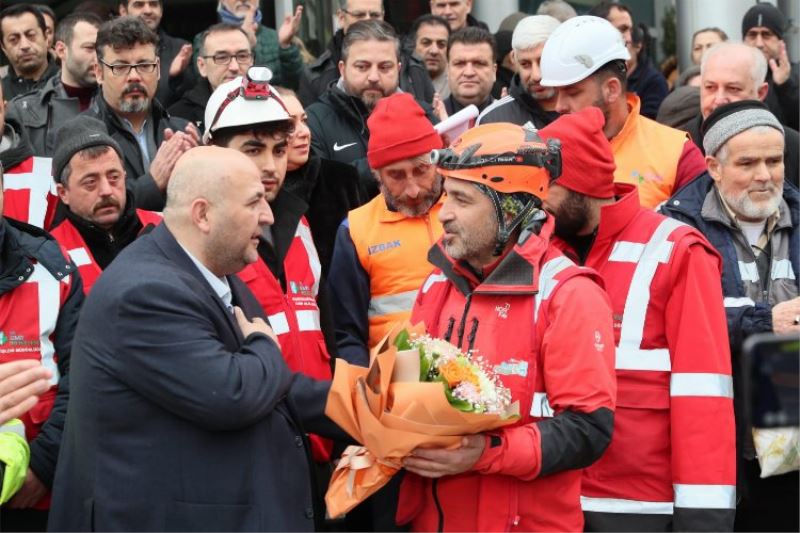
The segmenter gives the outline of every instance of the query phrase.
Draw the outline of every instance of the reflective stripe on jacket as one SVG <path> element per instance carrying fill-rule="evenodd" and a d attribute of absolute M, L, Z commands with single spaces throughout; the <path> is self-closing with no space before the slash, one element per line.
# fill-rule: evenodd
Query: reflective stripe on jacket
<path fill-rule="evenodd" d="M 634 186 L 616 185 L 617 202 L 601 208 L 600 224 L 585 264 L 601 273 L 612 302 L 617 349 L 616 364 L 618 391 L 614 436 L 604 456 L 585 471 L 581 494 L 589 530 L 731 530 L 735 505 L 735 437 L 731 367 L 722 294 L 719 283 L 721 263 L 719 256 L 698 230 L 640 207 Z M 556 245 L 566 248 L 565 242 L 556 240 Z"/>
<path fill-rule="evenodd" d="M 4 200 L 3 205 L 3 215 L 13 219 L 45 229 L 49 229 L 53 221 L 58 200 L 52 175 L 52 162 L 51 158 L 35 157 L 29 157 L 16 166 L 4 170 L 3 181 Z"/>
<path fill-rule="evenodd" d="M 77 265 L 83 282 L 84 294 L 88 295 L 92 287 L 103 271 L 94 258 L 91 251 L 82 236 L 69 219 L 65 218 L 51 233 L 62 246 L 66 248 L 72 261 Z M 136 214 L 143 227 L 160 224 L 163 219 L 160 213 L 137 209 Z"/>

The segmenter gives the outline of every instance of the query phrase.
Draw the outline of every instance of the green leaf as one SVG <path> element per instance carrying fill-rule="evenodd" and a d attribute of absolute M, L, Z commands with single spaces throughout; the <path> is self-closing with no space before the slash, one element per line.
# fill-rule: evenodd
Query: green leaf
<path fill-rule="evenodd" d="M 410 350 L 412 347 L 410 343 L 410 336 L 407 330 L 404 329 L 399 332 L 394 341 L 394 346 L 399 350 Z"/>
<path fill-rule="evenodd" d="M 456 398 L 453 394 L 450 388 L 446 382 L 442 381 L 445 389 L 445 394 L 450 404 L 457 409 L 463 412 L 474 412 L 475 410 L 472 403 Z"/>
<path fill-rule="evenodd" d="M 425 354 L 424 350 L 421 346 L 419 349 L 420 353 L 420 382 L 425 382 L 429 381 L 429 374 L 431 366 L 431 362 L 429 358 Z"/>

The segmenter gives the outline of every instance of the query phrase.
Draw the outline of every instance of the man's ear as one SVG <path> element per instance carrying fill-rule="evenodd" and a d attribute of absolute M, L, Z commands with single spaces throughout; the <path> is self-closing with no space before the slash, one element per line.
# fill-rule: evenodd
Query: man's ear
<path fill-rule="evenodd" d="M 126 1 L 119 3 L 118 10 L 120 16 L 125 16 L 128 14 L 127 9 Z"/>
<path fill-rule="evenodd" d="M 62 41 L 56 41 L 54 45 L 54 51 L 61 63 L 63 65 L 66 60 L 66 44 Z"/>
<path fill-rule="evenodd" d="M 210 232 L 210 226 L 209 211 L 210 203 L 204 198 L 197 198 L 192 203 L 190 209 L 191 220 L 193 225 L 199 229 L 202 233 L 207 234 Z"/>
<path fill-rule="evenodd" d="M 60 182 L 56 184 L 56 188 L 57 194 L 61 202 L 65 205 L 69 206 L 69 197 L 67 188 Z"/>
<path fill-rule="evenodd" d="M 344 77 L 345 65 L 344 61 L 340 60 L 338 64 L 338 68 L 340 76 L 340 77 Z"/>
<path fill-rule="evenodd" d="M 201 76 L 202 77 L 207 79 L 207 75 L 205 59 L 201 57 L 200 58 L 199 54 L 196 60 L 196 64 L 198 72 Z"/>
<path fill-rule="evenodd" d="M 603 80 L 602 89 L 604 100 L 610 104 L 615 102 L 620 98 L 625 98 L 625 92 L 623 89 L 621 81 L 617 78 L 613 76 L 609 76 L 604 82 Z"/>
<path fill-rule="evenodd" d="M 769 90 L 768 82 L 764 82 L 758 87 L 757 92 L 757 96 L 759 100 L 763 102 L 766 98 Z"/>
<path fill-rule="evenodd" d="M 721 180 L 721 165 L 718 159 L 714 156 L 706 155 L 705 159 L 708 171 L 714 182 L 718 184 Z"/>

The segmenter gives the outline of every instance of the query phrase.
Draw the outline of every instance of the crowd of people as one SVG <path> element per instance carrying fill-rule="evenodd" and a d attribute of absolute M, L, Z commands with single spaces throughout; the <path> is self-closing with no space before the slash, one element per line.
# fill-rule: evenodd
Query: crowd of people
<path fill-rule="evenodd" d="M 111 15 L 88 1 L 60 20 L 45 6 L 18 3 L 0 10 L 0 44 L 9 64 L 0 88 L 0 475 L 0 527 L 6 530 L 425 531 L 798 531 L 798 465 L 776 472 L 762 470 L 763 449 L 744 393 L 752 386 L 743 344 L 756 334 L 800 334 L 800 233 L 798 67 L 786 54 L 786 17 L 770 3 L 756 3 L 742 18 L 740 41 L 717 28 L 699 28 L 691 38 L 692 66 L 669 80 L 652 64 L 647 30 L 623 3 L 603 1 L 581 16 L 564 0 L 544 0 L 535 14 L 511 13 L 495 34 L 471 14 L 473 0 L 436 0 L 403 37 L 384 19 L 383 0 L 336 0 L 337 30 L 321 57 L 309 59 L 300 39 L 302 5 L 273 28 L 265 27 L 258 0 L 219 0 L 218 21 L 188 42 L 162 29 L 163 0 L 119 0 Z M 427 333 L 483 358 L 520 404 L 520 420 L 499 430 L 466 436 L 456 449 L 417 449 L 403 461 L 401 474 L 342 518 L 327 515 L 322 495 L 340 455 L 353 439 L 324 414 L 336 358 L 367 367 L 374 349 L 399 322 L 423 323 Z M 435 126 L 469 107 L 478 115 L 456 139 L 445 137 Z"/>

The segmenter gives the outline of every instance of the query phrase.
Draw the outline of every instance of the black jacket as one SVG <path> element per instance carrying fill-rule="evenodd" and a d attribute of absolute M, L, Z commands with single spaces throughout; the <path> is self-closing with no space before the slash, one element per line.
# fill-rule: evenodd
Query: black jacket
<path fill-rule="evenodd" d="M 345 436 L 323 413 L 329 384 L 291 373 L 274 341 L 258 332 L 244 338 L 232 315 L 164 223 L 126 248 L 104 272 L 89 295 L 76 331 L 72 372 L 73 392 L 53 492 L 49 529 L 57 531 L 307 531 L 315 528 L 309 452 L 304 433 L 313 432 L 337 439 Z M 227 276 L 235 304 L 251 319 L 265 314 L 251 292 L 234 276 Z"/>
<path fill-rule="evenodd" d="M 51 78 L 59 75 L 60 71 L 59 67 L 54 59 L 48 53 L 48 66 L 41 78 L 37 80 L 28 79 L 20 76 L 14 71 L 13 66 L 9 65 L 9 69 L 7 75 L 2 79 L 3 97 L 6 101 L 10 101 L 16 97 L 37 89 L 43 86 Z"/>
<path fill-rule="evenodd" d="M 458 112 L 467 107 L 455 99 L 455 97 L 452 93 L 448 98 L 444 100 L 444 103 L 448 116 L 450 116 Z M 481 112 L 488 108 L 494 101 L 494 97 L 490 94 L 488 98 L 484 102 L 477 106 L 479 112 Z"/>
<path fill-rule="evenodd" d="M 23 285 L 33 273 L 33 263 L 39 263 L 56 279 L 65 281 L 69 276 L 73 276 L 70 292 L 64 305 L 60 307 L 53 337 L 54 350 L 58 357 L 58 370 L 61 376 L 54 405 L 38 436 L 30 444 L 30 468 L 45 486 L 52 487 L 63 433 L 69 396 L 69 369 L 73 337 L 84 296 L 79 274 L 75 264 L 63 254 L 59 245 L 51 236 L 39 228 L 6 218 L 0 218 L 0 295 L 8 293 Z M 0 328 L 5 328 L 0 321 Z M 58 305 L 58 301 L 50 303 Z"/>
<path fill-rule="evenodd" d="M 5 119 L 5 124 L 4 131 L 0 132 L 0 138 L 6 134 L 11 135 L 14 141 L 10 147 L 0 153 L 0 162 L 3 168 L 8 170 L 18 165 L 34 155 L 33 149 L 25 132 L 17 117 L 8 115 Z"/>
<path fill-rule="evenodd" d="M 140 234 L 144 228 L 136 212 L 134 199 L 129 193 L 125 207 L 116 224 L 112 227 L 110 232 L 93 224 L 89 221 L 77 215 L 68 209 L 64 209 L 64 215 L 80 234 L 100 269 L 104 270 L 123 249 L 134 241 Z"/>
<path fill-rule="evenodd" d="M 661 104 L 668 94 L 669 88 L 663 75 L 650 64 L 648 60 L 638 65 L 628 78 L 627 85 L 627 90 L 638 95 L 641 101 L 640 114 L 654 120 Z"/>
<path fill-rule="evenodd" d="M 158 31 L 159 43 L 158 54 L 160 65 L 160 77 L 156 93 L 156 97 L 164 106 L 168 106 L 177 101 L 186 90 L 190 89 L 195 81 L 194 69 L 190 61 L 186 68 L 177 77 L 169 77 L 170 66 L 184 44 L 190 44 L 186 40 L 170 36 L 159 27 Z"/>
<path fill-rule="evenodd" d="M 784 162 L 784 172 L 785 180 L 797 187 L 800 176 L 800 136 L 797 130 L 788 127 L 784 125 L 785 139 Z M 688 132 L 695 143 L 704 155 L 705 153 L 702 143 L 701 127 L 703 120 L 702 115 L 699 113 L 696 119 L 688 123 L 684 129 Z"/>
<path fill-rule="evenodd" d="M 166 195 L 159 190 L 149 170 L 143 167 L 140 146 L 134 137 L 123 124 L 120 118 L 100 95 L 86 112 L 90 116 L 97 118 L 105 123 L 111 136 L 119 145 L 124 155 L 124 163 L 128 188 L 135 190 L 136 207 L 148 210 L 159 211 L 163 209 Z M 153 127 L 155 134 L 155 144 L 158 148 L 164 140 L 164 130 L 170 128 L 173 132 L 184 131 L 189 122 L 180 118 L 172 118 L 155 98 L 152 103 L 150 116 L 147 120 L 153 120 Z"/>
<path fill-rule="evenodd" d="M 9 102 L 7 113 L 23 124 L 35 155 L 41 157 L 51 157 L 55 150 L 55 132 L 63 123 L 81 114 L 79 98 L 67 96 L 60 75 L 51 78 L 39 89 L 20 96 Z"/>
<path fill-rule="evenodd" d="M 782 86 L 776 86 L 772 78 L 772 72 L 770 68 L 767 71 L 768 92 L 764 102 L 767 106 L 776 116 L 782 124 L 786 125 L 795 130 L 800 129 L 800 106 L 798 102 L 800 95 L 800 64 L 796 63 L 792 63 L 789 79 Z"/>
<path fill-rule="evenodd" d="M 341 48 L 344 35 L 341 29 L 336 32 L 327 49 L 319 58 L 305 68 L 301 76 L 298 95 L 305 108 L 320 99 L 330 85 L 339 78 L 338 64 L 341 57 Z M 399 86 L 402 91 L 411 93 L 419 101 L 431 103 L 433 99 L 434 89 L 425 65 L 418 59 L 405 51 L 401 51 L 401 67 L 399 81 Z"/>
<path fill-rule="evenodd" d="M 207 79 L 201 78 L 193 87 L 184 93 L 180 99 L 168 108 L 170 115 L 184 119 L 196 125 L 201 135 L 204 131 L 204 120 L 205 110 L 208 100 L 213 92 Z"/>
<path fill-rule="evenodd" d="M 546 111 L 541 107 L 536 99 L 532 97 L 522 85 L 519 76 L 515 75 L 512 79 L 508 95 L 486 107 L 478 118 L 476 125 L 501 122 L 508 122 L 522 126 L 530 120 L 538 130 L 558 118 L 559 114 L 553 111 Z"/>
<path fill-rule="evenodd" d="M 352 165 L 321 158 L 312 154 L 307 163 L 303 167 L 287 173 L 283 187 L 305 201 L 309 205 L 305 215 L 308 221 L 321 264 L 323 276 L 327 275 L 331 260 L 338 226 L 347 216 L 349 211 L 363 205 L 367 201 L 360 186 L 358 173 Z"/>
<path fill-rule="evenodd" d="M 319 101 L 307 107 L 308 125 L 311 130 L 312 146 L 313 152 L 320 157 L 353 165 L 358 170 L 362 198 L 370 199 L 377 195 L 379 190 L 377 181 L 373 175 L 367 160 L 369 133 L 367 126 L 368 111 L 360 98 L 348 95 L 334 83 Z M 433 124 L 437 123 L 430 105 L 417 101 Z"/>

